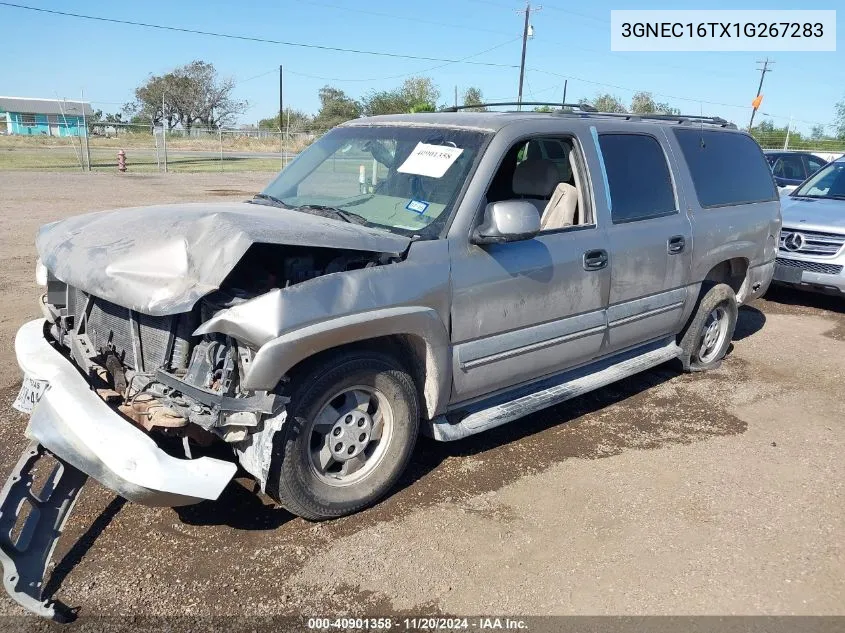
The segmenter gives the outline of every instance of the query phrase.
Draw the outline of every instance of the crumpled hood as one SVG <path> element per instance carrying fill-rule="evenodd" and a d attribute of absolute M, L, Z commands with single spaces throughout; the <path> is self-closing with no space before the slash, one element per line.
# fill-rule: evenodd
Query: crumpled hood
<path fill-rule="evenodd" d="M 81 215 L 43 226 L 36 237 L 37 250 L 44 264 L 59 280 L 114 303 L 155 316 L 188 312 L 200 298 L 218 288 L 253 243 L 284 244 L 403 254 L 411 239 L 384 231 L 295 211 L 251 203 L 219 204 L 192 203 L 131 208 Z"/>
<path fill-rule="evenodd" d="M 783 226 L 791 228 L 803 228 L 810 230 L 826 231 L 840 233 L 845 232 L 845 200 L 827 199 L 797 198 L 787 196 L 781 198 Z"/>

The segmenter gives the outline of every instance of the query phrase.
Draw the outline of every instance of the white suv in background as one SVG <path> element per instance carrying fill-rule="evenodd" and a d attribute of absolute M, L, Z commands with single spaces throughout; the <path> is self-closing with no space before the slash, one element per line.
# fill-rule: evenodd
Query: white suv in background
<path fill-rule="evenodd" d="M 841 158 L 819 171 L 791 194 L 782 198 L 783 225 L 774 275 L 774 281 L 813 291 L 839 295 L 845 294 L 845 198 L 845 158 Z"/>

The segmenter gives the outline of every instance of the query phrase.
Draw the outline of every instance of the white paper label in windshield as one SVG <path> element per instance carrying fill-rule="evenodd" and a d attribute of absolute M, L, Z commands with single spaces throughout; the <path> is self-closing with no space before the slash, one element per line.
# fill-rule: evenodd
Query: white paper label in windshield
<path fill-rule="evenodd" d="M 426 144 L 420 142 L 398 169 L 398 172 L 437 178 L 441 178 L 461 154 L 464 149 L 448 146 Z"/>

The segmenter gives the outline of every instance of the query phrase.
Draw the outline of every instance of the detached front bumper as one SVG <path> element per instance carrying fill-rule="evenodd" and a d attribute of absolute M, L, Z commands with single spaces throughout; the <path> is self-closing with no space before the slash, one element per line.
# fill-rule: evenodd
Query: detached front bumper
<path fill-rule="evenodd" d="M 44 338 L 44 320 L 34 320 L 21 327 L 15 339 L 15 349 L 19 367 L 31 377 L 48 381 L 50 386 L 32 412 L 26 434 L 54 454 L 128 500 L 151 506 L 178 506 L 216 499 L 235 474 L 237 466 L 233 463 L 206 457 L 191 460 L 174 458 L 160 449 L 150 437 L 127 421 L 104 402 L 89 386 L 85 379 L 72 364 Z"/>

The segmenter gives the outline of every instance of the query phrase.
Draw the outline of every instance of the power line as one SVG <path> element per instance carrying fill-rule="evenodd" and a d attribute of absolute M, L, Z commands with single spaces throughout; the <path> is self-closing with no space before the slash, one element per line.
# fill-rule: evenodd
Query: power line
<path fill-rule="evenodd" d="M 503 31 L 499 31 L 472 26 L 457 24 L 439 22 L 415 17 L 399 15 L 356 8 L 352 7 L 348 7 L 311 0 L 300 0 L 309 5 L 329 8 L 356 13 L 397 20 L 414 22 L 416 24 L 425 24 L 468 31 L 473 31 L 501 35 L 511 35 Z"/>
<path fill-rule="evenodd" d="M 147 28 L 245 41 L 265 43 L 286 46 L 331 51 L 391 58 L 450 63 L 464 63 L 472 65 L 506 68 L 514 68 L 514 65 L 489 62 L 473 61 L 465 61 L 443 58 L 402 54 L 383 51 L 372 51 L 360 49 L 351 49 L 331 46 L 239 35 L 207 31 L 127 20 L 88 15 L 35 7 L 7 2 L 0 2 L 0 6 L 4 6 L 37 12 L 102 22 L 135 26 Z"/>
<path fill-rule="evenodd" d="M 406 77 L 429 72 L 448 66 L 454 63 L 466 63 L 466 60 L 479 56 L 503 47 L 520 39 L 520 37 L 516 37 L 507 41 L 460 59 L 454 62 L 449 62 L 436 66 L 402 74 L 371 78 L 350 78 L 328 77 L 315 75 L 289 70 L 288 72 L 292 74 L 318 80 L 340 82 L 360 82 L 379 81 Z M 515 68 L 518 66 L 511 66 Z"/>

